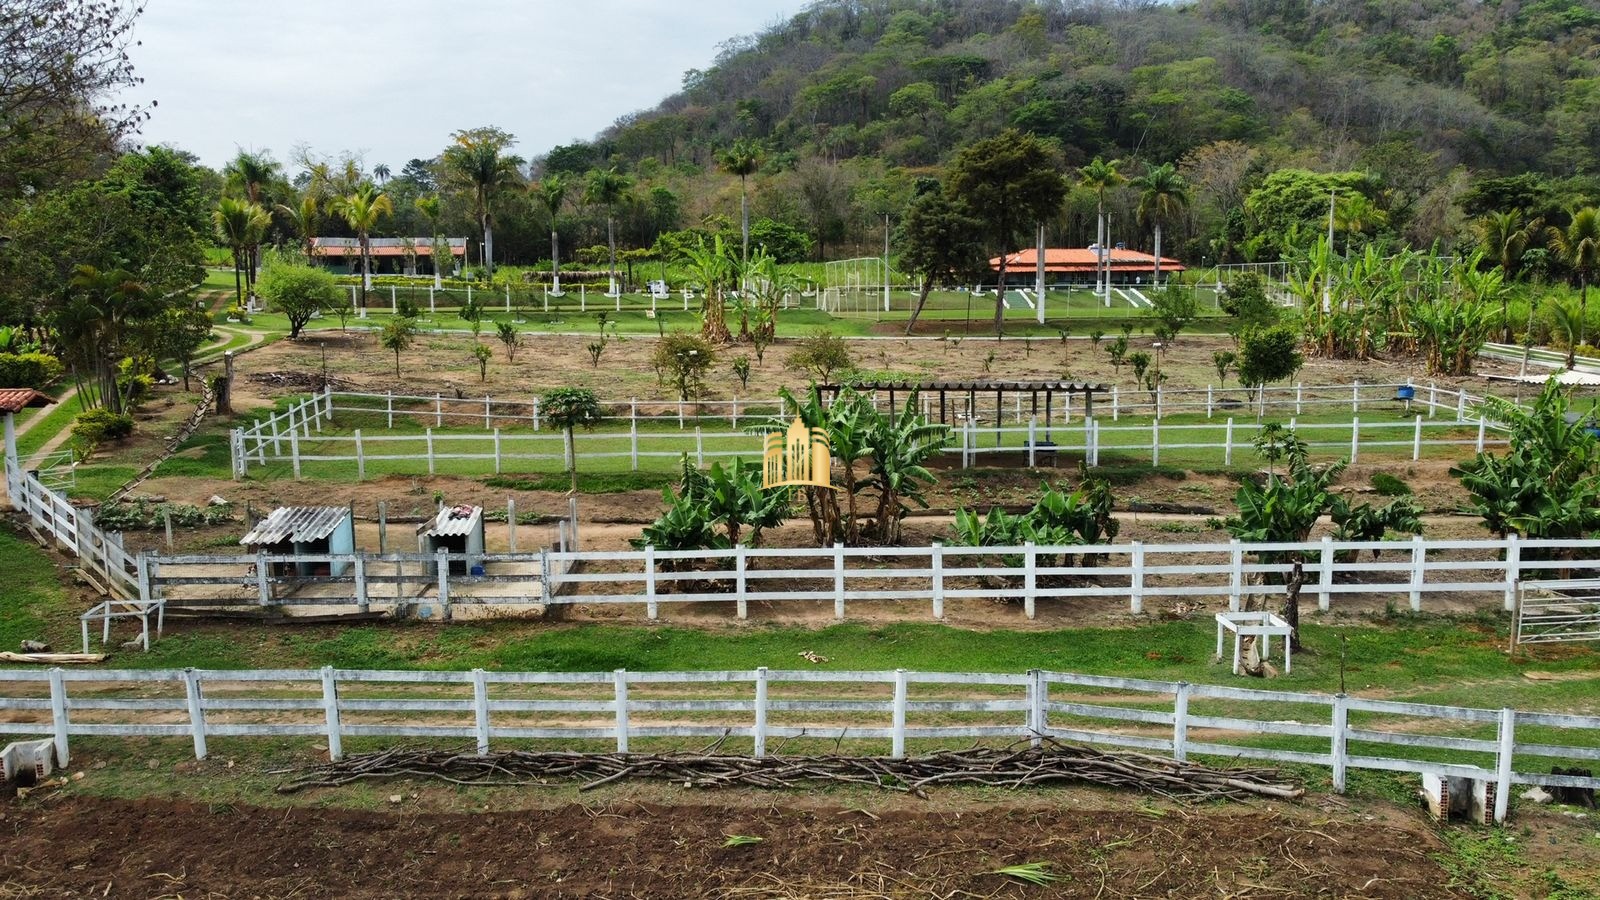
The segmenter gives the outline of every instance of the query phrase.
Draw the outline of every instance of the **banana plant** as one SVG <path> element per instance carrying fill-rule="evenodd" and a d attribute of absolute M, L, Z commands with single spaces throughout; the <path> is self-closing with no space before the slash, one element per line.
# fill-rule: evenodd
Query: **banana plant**
<path fill-rule="evenodd" d="M 900 540 L 902 523 L 913 503 L 922 508 L 927 508 L 923 490 L 937 480 L 925 465 L 950 444 L 952 431 L 949 425 L 932 422 L 918 412 L 917 394 L 913 391 L 898 414 L 885 416 L 869 408 L 871 416 L 866 418 L 865 443 L 870 463 L 870 473 L 860 487 L 877 489 L 878 501 L 870 536 L 883 545 L 895 544 Z"/>

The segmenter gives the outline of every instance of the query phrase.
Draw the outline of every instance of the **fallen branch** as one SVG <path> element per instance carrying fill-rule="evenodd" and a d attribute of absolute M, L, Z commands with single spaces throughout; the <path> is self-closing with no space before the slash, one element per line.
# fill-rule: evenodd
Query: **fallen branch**
<path fill-rule="evenodd" d="M 568 779 L 582 779 L 581 791 L 632 778 L 663 780 L 701 788 L 751 787 L 782 789 L 825 783 L 861 785 L 926 797 L 926 788 L 935 784 L 973 784 L 1017 789 L 1046 784 L 1072 783 L 1130 789 L 1184 801 L 1235 800 L 1258 797 L 1296 799 L 1305 793 L 1299 786 L 1283 782 L 1272 769 L 1215 768 L 1125 751 L 1106 751 L 1047 740 L 1039 747 L 943 751 L 902 759 L 845 756 L 751 757 L 708 752 L 652 754 L 507 751 L 479 756 L 470 752 L 401 748 L 351 756 L 339 761 L 274 774 L 294 773 L 275 790 L 288 794 L 311 788 L 341 786 L 368 779 L 425 778 L 470 785 L 540 785 Z"/>
<path fill-rule="evenodd" d="M 102 662 L 108 658 L 106 653 L 35 653 L 25 654 L 6 651 L 0 651 L 0 662 L 54 665 L 67 664 L 88 664 Z"/>

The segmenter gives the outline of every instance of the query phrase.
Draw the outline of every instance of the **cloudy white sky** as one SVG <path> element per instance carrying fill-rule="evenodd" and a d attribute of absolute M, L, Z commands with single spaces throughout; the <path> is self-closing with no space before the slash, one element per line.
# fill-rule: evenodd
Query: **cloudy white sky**
<path fill-rule="evenodd" d="M 142 136 L 146 143 L 173 143 L 217 167 L 241 148 L 271 151 L 282 161 L 297 143 L 324 153 L 362 151 L 368 166 L 386 162 L 396 173 L 409 158 L 434 156 L 457 129 L 493 124 L 516 134 L 523 156 L 541 154 L 554 145 L 589 138 L 626 112 L 651 107 L 678 88 L 686 69 L 708 67 L 721 41 L 755 32 L 800 10 L 805 0 L 388 0 L 270 0 L 150 0 L 136 28 L 135 66 L 146 82 L 132 97 L 159 103 Z"/>

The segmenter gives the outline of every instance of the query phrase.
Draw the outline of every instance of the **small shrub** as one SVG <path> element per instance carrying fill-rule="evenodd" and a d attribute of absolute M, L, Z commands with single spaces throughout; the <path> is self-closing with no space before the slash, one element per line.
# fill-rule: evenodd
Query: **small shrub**
<path fill-rule="evenodd" d="M 131 416 L 114 414 L 102 408 L 96 408 L 80 413 L 75 419 L 71 431 L 72 447 L 75 457 L 81 461 L 91 455 L 97 447 L 107 440 L 121 440 L 131 435 L 135 423 Z"/>
<path fill-rule="evenodd" d="M 850 369 L 853 363 L 846 342 L 841 337 L 819 329 L 801 341 L 799 347 L 790 360 L 790 366 L 808 374 L 818 383 L 829 383 L 835 374 Z"/>
<path fill-rule="evenodd" d="M 1400 478 L 1391 474 L 1383 472 L 1375 472 L 1371 478 L 1371 484 L 1375 491 L 1382 496 L 1391 497 L 1409 496 L 1413 493 L 1412 489 Z"/>
<path fill-rule="evenodd" d="M 715 349 L 699 335 L 683 332 L 675 332 L 667 335 L 658 342 L 652 361 L 654 368 L 677 389 L 680 399 L 686 401 L 697 398 L 704 392 L 705 378 L 715 361 Z"/>
<path fill-rule="evenodd" d="M 42 389 L 57 379 L 63 373 L 63 366 L 55 356 L 37 352 L 20 353 L 0 353 L 0 386 Z"/>
<path fill-rule="evenodd" d="M 396 316 L 400 318 L 411 319 L 416 319 L 419 315 L 419 310 L 415 302 L 407 298 L 401 298 L 396 301 L 395 308 Z"/>
<path fill-rule="evenodd" d="M 741 355 L 733 360 L 731 367 L 733 374 L 739 379 L 741 386 L 741 390 L 748 389 L 748 382 L 751 372 L 751 366 L 749 358 Z"/>

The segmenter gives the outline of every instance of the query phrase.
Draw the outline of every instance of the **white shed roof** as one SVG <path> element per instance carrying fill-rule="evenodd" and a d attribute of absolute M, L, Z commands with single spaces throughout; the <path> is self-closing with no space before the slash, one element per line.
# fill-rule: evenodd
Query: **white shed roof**
<path fill-rule="evenodd" d="M 477 506 L 462 505 L 442 508 L 434 519 L 418 527 L 418 531 L 421 535 L 437 537 L 465 536 L 477 531 L 481 524 L 483 509 Z"/>
<path fill-rule="evenodd" d="M 348 507 L 279 507 L 240 540 L 241 545 L 276 545 L 286 541 L 306 542 L 324 539 L 331 535 L 349 515 Z"/>

